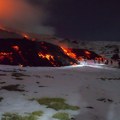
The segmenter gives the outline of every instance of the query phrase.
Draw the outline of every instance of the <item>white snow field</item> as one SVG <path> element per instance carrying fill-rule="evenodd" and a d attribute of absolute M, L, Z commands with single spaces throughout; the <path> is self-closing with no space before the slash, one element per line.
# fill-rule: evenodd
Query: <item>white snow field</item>
<path fill-rule="evenodd" d="M 1 120 L 3 114 L 7 112 L 13 113 L 17 113 L 21 114 L 30 113 L 34 111 L 40 110 L 44 111 L 44 113 L 42 117 L 38 118 L 38 120 L 56 120 L 51 116 L 59 111 L 50 108 L 46 108 L 46 106 L 38 104 L 35 100 L 31 101 L 30 99 L 35 98 L 41 98 L 45 97 L 56 98 L 65 98 L 67 103 L 71 105 L 79 106 L 80 108 L 81 109 L 75 111 L 69 110 L 61 110 L 68 113 L 72 116 L 74 116 L 75 120 L 120 120 L 120 69 L 116 67 L 117 68 L 111 68 L 113 67 L 103 65 L 95 64 L 91 64 L 87 65 L 83 65 L 54 68 L 50 67 L 24 67 L 22 68 L 18 66 L 8 66 L 0 65 L 0 95 L 3 99 L 0 103 L 0 118 Z M 24 90 L 25 91 L 12 91 L 4 89 L 3 90 L 3 86 L 12 85 L 16 85 L 19 84 L 19 89 Z M 19 79 L 16 79 L 14 75 L 13 76 L 13 72 L 25 74 Z"/>

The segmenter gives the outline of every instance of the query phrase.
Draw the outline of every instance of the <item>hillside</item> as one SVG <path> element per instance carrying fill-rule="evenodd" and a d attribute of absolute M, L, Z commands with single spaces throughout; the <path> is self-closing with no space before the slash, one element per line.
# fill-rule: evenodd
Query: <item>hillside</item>
<path fill-rule="evenodd" d="M 0 39 L 0 64 L 15 65 L 32 66 L 65 66 L 70 65 L 77 64 L 77 62 L 76 60 L 71 58 L 64 53 L 60 47 L 49 43 L 44 42 L 40 42 L 32 41 L 25 39 L 12 39 L 8 38 L 10 39 Z"/>
<path fill-rule="evenodd" d="M 93 51 L 90 51 L 86 49 L 73 49 L 64 47 L 64 45 L 61 46 L 59 43 L 60 40 L 55 37 L 54 37 L 47 35 L 39 35 L 23 33 L 10 31 L 11 30 L 1 29 L 0 32 L 0 64 L 11 65 L 33 66 L 49 66 L 53 67 L 57 66 L 57 67 L 61 66 L 65 66 L 79 64 L 81 60 L 86 59 L 95 59 L 101 57 Z"/>
<path fill-rule="evenodd" d="M 116 41 L 81 41 L 66 39 L 65 39 L 61 41 L 60 40 L 59 45 L 61 45 L 66 46 L 70 48 L 73 48 L 86 49 L 96 52 L 96 53 L 105 57 L 111 58 L 109 57 L 112 57 L 115 53 L 116 55 L 116 53 L 120 55 L 120 42 Z"/>

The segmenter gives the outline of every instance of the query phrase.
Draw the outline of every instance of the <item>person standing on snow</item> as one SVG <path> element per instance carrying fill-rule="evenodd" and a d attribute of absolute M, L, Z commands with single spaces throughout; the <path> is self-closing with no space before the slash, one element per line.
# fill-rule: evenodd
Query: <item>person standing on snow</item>
<path fill-rule="evenodd" d="M 118 66 L 120 69 L 120 60 L 118 60 Z"/>

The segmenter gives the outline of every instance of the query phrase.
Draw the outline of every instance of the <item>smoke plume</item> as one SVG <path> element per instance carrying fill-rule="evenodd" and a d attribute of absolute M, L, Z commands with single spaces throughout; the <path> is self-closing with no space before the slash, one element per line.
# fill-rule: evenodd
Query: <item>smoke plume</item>
<path fill-rule="evenodd" d="M 48 20 L 49 16 L 49 13 L 46 11 L 45 6 L 39 5 L 39 6 L 31 4 L 29 1 L 23 0 L 0 0 L 0 24 L 4 25 L 10 28 L 19 30 L 20 31 L 36 33 L 47 34 L 53 35 L 54 33 L 54 29 L 50 26 L 45 26 L 44 23 Z"/>

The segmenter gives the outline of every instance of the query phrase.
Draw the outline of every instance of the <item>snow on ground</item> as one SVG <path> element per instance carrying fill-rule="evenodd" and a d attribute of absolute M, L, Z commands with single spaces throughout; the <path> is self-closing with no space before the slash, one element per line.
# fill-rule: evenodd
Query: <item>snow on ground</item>
<path fill-rule="evenodd" d="M 35 101 L 30 101 L 29 99 L 35 98 L 50 97 L 56 97 L 65 98 L 70 105 L 76 105 L 80 107 L 80 111 L 72 111 L 68 110 L 67 112 L 74 116 L 76 116 L 76 120 L 120 120 L 120 73 L 120 69 L 116 68 L 109 67 L 101 64 L 102 65 L 96 64 L 83 64 L 85 65 L 72 66 L 55 68 L 45 67 L 27 67 L 23 68 L 12 66 L 8 66 L 0 65 L 0 88 L 3 86 L 20 84 L 20 88 L 26 90 L 22 92 L 13 91 L 9 91 L 2 89 L 0 89 L 0 97 L 1 97 L 5 98 L 0 102 L 0 115 L 1 117 L 3 113 L 8 112 L 16 112 L 21 114 L 25 113 L 29 113 L 33 111 L 40 110 L 44 111 L 44 114 L 41 120 L 53 120 L 52 115 L 58 111 L 53 110 L 49 108 L 49 109 L 44 106 L 40 105 Z M 17 71 L 17 73 L 22 73 L 27 76 L 22 76 L 23 80 L 16 80 L 14 76 L 12 76 L 12 72 Z"/>

